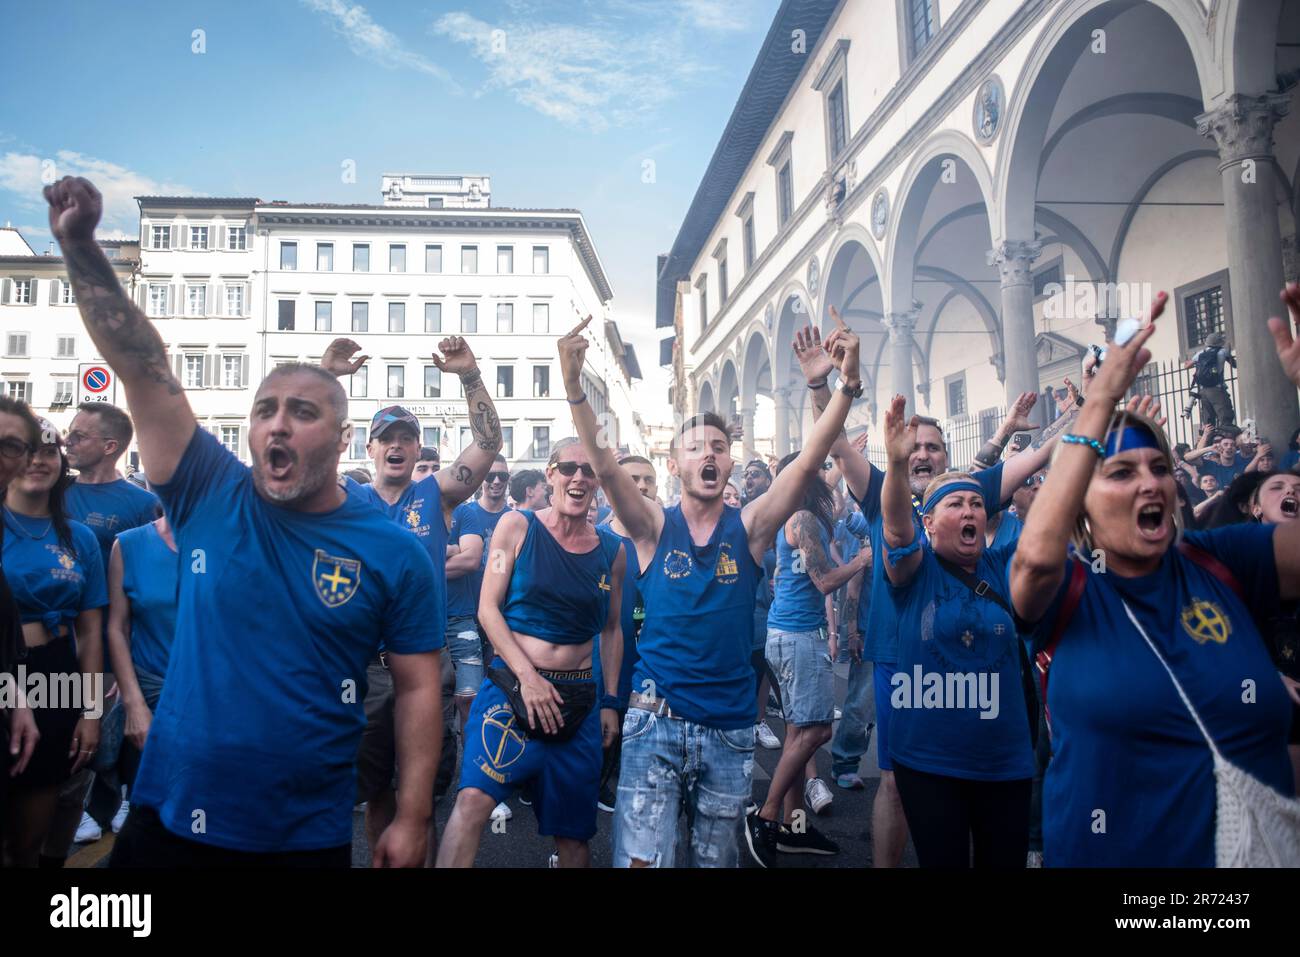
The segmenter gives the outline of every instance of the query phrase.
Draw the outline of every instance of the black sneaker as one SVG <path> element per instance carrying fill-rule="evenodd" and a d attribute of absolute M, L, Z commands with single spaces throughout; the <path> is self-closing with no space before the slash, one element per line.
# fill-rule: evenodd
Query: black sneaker
<path fill-rule="evenodd" d="M 780 826 L 775 848 L 780 852 L 796 854 L 835 855 L 839 853 L 839 846 L 810 824 L 804 823 L 801 833 L 797 833 L 787 826 Z"/>
<path fill-rule="evenodd" d="M 774 868 L 776 864 L 776 855 L 778 835 L 780 831 L 779 823 L 762 819 L 755 813 L 746 815 L 745 837 L 752 856 L 762 868 Z"/>
<path fill-rule="evenodd" d="M 607 813 L 614 813 L 616 802 L 616 790 L 607 785 L 601 789 L 598 799 L 598 809 Z"/>

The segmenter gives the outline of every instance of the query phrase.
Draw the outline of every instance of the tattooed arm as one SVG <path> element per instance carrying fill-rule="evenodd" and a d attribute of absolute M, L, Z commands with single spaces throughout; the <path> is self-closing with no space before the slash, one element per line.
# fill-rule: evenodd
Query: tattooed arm
<path fill-rule="evenodd" d="M 837 565 L 832 562 L 823 542 L 818 521 L 809 511 L 801 510 L 793 514 L 786 527 L 787 536 L 802 557 L 806 571 L 815 587 L 824 595 L 828 595 L 850 580 L 863 566 L 864 560 L 856 557 L 846 564 Z"/>
<path fill-rule="evenodd" d="M 494 404 L 484 383 L 475 358 L 464 339 L 453 336 L 440 342 L 441 357 L 436 352 L 432 358 L 441 371 L 460 375 L 466 399 L 473 442 L 457 458 L 451 466 L 436 473 L 445 513 L 448 517 L 455 506 L 468 499 L 483 482 L 503 444 L 502 431 Z"/>
<path fill-rule="evenodd" d="M 132 303 L 93 234 L 103 212 L 103 201 L 97 189 L 86 179 L 66 177 L 43 190 L 49 206 L 50 230 L 60 243 L 81 316 L 95 347 L 122 381 L 139 444 L 142 463 L 152 482 L 162 485 L 170 480 L 195 431 L 196 423 L 182 387 L 171 370 L 164 343 L 150 320 Z"/>

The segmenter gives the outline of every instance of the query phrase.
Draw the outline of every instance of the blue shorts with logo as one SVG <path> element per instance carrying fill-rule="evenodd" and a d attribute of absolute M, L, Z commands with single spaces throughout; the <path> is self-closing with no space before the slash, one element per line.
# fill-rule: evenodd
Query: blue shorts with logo
<path fill-rule="evenodd" d="M 465 731 L 460 788 L 475 787 L 502 802 L 522 783 L 533 781 L 533 807 L 541 835 L 588 841 L 597 831 L 597 804 L 603 760 L 600 708 L 593 706 L 575 735 L 560 744 L 527 737 L 527 717 L 516 718 L 504 693 L 489 679 L 485 679 L 474 701 Z"/>

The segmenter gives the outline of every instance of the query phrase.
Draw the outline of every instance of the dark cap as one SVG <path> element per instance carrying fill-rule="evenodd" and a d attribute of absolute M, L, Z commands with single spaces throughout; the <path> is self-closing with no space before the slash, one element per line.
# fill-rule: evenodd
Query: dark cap
<path fill-rule="evenodd" d="M 1209 335 L 1205 340 L 1207 345 L 1214 347 L 1223 347 L 1226 343 L 1226 337 L 1224 333 L 1220 332 L 1216 332 Z"/>
<path fill-rule="evenodd" d="M 370 430 L 370 439 L 379 438 L 395 425 L 408 425 L 413 434 L 418 438 L 421 433 L 419 419 L 406 409 L 400 406 L 390 406 L 379 411 L 372 419 Z"/>

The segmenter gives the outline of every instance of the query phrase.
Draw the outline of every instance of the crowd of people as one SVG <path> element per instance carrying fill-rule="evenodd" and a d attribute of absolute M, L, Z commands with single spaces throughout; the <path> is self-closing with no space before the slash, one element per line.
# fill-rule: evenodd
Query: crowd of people
<path fill-rule="evenodd" d="M 343 378 L 366 362 L 358 342 L 336 339 L 319 362 L 280 365 L 257 388 L 249 425 L 250 469 L 197 424 L 155 328 L 127 296 L 93 238 L 103 202 L 89 181 L 67 178 L 46 189 L 52 223 L 91 339 L 122 381 L 129 410 L 87 402 L 64 434 L 16 399 L 0 399 L 0 481 L 4 503 L 0 603 L 0 717 L 7 767 L 0 775 L 0 834 L 6 866 L 62 866 L 75 839 L 118 831 L 110 866 L 349 867 L 354 811 L 362 807 L 373 866 L 473 866 L 482 836 L 519 795 L 556 847 L 551 866 L 587 867 L 600 812 L 612 814 L 615 867 L 778 865 L 784 856 L 841 852 L 811 821 L 834 803 L 834 789 L 859 790 L 873 733 L 880 776 L 869 820 L 874 866 L 899 866 L 910 838 L 921 867 L 1300 865 L 1300 429 L 1284 452 L 1228 421 L 1203 429 L 1197 448 L 1171 447 L 1158 401 L 1131 393 L 1166 298 L 1160 295 L 1134 336 L 1090 357 L 1050 426 L 1032 424 L 1036 394 L 1025 393 L 971 463 L 951 463 L 942 427 L 895 397 L 883 416 L 884 469 L 867 461 L 865 433 L 850 442 L 844 422 L 862 392 L 858 339 L 832 307 L 830 334 L 801 329 L 793 346 L 815 413 L 801 449 L 776 461 L 732 459 L 735 428 L 713 413 L 694 414 L 676 429 L 666 467 L 679 493 L 663 502 L 652 461 L 610 449 L 582 386 L 589 317 L 557 342 L 576 437 L 555 442 L 544 469 L 509 470 L 496 411 L 466 340 L 448 337 L 432 361 L 462 382 L 472 439 L 451 464 L 420 444 L 420 420 L 400 405 L 378 411 L 368 433 L 369 468 L 338 473 L 351 434 Z M 1290 320 L 1269 320 L 1283 368 L 1300 388 L 1300 286 L 1283 290 Z M 90 676 L 80 700 L 34 701 L 30 676 Z M 781 750 L 765 793 L 753 785 L 754 748 Z M 122 478 L 117 466 L 135 437 L 146 477 Z M 830 784 L 819 776 L 816 753 L 830 745 Z M 442 833 L 434 825 L 437 801 L 454 802 Z M 847 688 L 837 702 L 835 662 L 847 665 Z"/>

